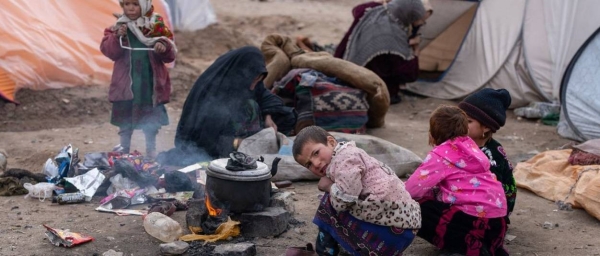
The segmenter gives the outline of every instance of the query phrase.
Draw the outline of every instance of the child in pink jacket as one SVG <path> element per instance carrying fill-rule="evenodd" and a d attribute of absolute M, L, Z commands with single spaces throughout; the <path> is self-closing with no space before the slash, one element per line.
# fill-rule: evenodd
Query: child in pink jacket
<path fill-rule="evenodd" d="M 103 54 L 115 62 L 108 97 L 113 105 L 111 115 L 111 124 L 119 127 L 120 143 L 118 150 L 123 153 L 129 153 L 132 134 L 134 130 L 139 129 L 144 131 L 146 143 L 146 155 L 150 158 L 156 157 L 156 137 L 161 126 L 168 125 L 168 117 L 164 104 L 168 103 L 170 99 L 171 85 L 168 71 L 164 63 L 174 62 L 176 50 L 173 40 L 173 34 L 165 24 L 164 19 L 153 11 L 152 0 L 118 0 L 124 12 L 117 21 L 115 26 L 105 29 L 100 49 Z"/>
<path fill-rule="evenodd" d="M 354 142 L 339 142 L 322 128 L 315 126 L 310 126 L 301 130 L 296 137 L 293 146 L 293 154 L 296 161 L 321 178 L 318 188 L 326 193 L 320 203 L 313 221 L 319 228 L 316 246 L 316 250 L 319 255 L 338 255 L 339 251 L 338 244 L 344 248 L 353 255 L 400 255 L 412 242 L 421 223 L 419 205 L 406 190 L 403 183 L 391 168 L 369 155 L 363 150 L 357 147 Z"/>
<path fill-rule="evenodd" d="M 451 106 L 442 106 L 435 110 L 430 119 L 430 142 L 434 147 L 426 157 L 421 165 L 406 182 L 406 188 L 413 198 L 420 203 L 422 215 L 422 226 L 417 235 L 435 245 L 439 248 L 450 252 L 471 255 L 508 255 L 503 247 L 503 243 L 507 225 L 505 218 L 507 211 L 506 198 L 501 184 L 490 170 L 489 160 L 472 139 L 468 135 L 468 117 L 461 109 Z"/>

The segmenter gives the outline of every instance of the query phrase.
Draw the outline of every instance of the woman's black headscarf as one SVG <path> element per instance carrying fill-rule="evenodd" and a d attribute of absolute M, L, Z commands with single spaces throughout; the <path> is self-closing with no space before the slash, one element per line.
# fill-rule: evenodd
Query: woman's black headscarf
<path fill-rule="evenodd" d="M 263 117 L 277 109 L 281 110 L 283 106 L 283 101 L 264 88 L 264 84 L 260 81 L 254 90 L 250 90 L 251 83 L 259 76 L 267 73 L 264 57 L 256 47 L 243 47 L 225 54 L 220 57 L 197 79 L 184 104 L 175 139 L 175 147 L 187 154 L 202 154 L 203 151 L 213 158 L 226 156 L 233 151 L 233 141 L 235 134 L 231 122 L 242 122 L 248 113 L 240 111 L 248 99 L 253 99 L 259 104 Z"/>

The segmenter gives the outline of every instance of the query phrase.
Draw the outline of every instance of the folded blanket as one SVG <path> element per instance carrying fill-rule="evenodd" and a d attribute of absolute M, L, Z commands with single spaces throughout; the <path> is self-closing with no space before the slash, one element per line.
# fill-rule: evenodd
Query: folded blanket
<path fill-rule="evenodd" d="M 267 65 L 268 74 L 264 81 L 265 86 L 270 89 L 275 81 L 277 81 L 284 77 L 292 68 L 308 68 L 321 72 L 326 75 L 331 77 L 335 77 L 356 88 L 360 89 L 366 92 L 369 105 L 367 127 L 372 128 L 383 127 L 385 120 L 385 116 L 389 107 L 390 97 L 384 81 L 371 71 L 365 68 L 344 60 L 336 58 L 329 54 L 324 52 L 316 52 L 306 53 L 301 49 L 288 37 L 276 34 L 273 34 L 266 37 L 262 44 L 261 49 L 265 58 Z"/>

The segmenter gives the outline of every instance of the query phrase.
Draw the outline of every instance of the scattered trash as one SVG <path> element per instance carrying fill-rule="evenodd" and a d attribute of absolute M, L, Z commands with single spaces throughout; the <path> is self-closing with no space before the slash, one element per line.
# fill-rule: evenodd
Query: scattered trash
<path fill-rule="evenodd" d="M 513 241 L 516 237 L 516 236 L 508 234 L 505 235 L 505 240 L 511 242 L 509 241 Z"/>
<path fill-rule="evenodd" d="M 231 237 L 235 237 L 240 235 L 240 222 L 236 221 L 232 221 L 228 215 L 226 222 L 220 224 L 214 233 L 215 234 L 205 235 L 198 234 L 198 232 L 193 232 L 196 230 L 191 230 L 192 234 L 185 235 L 178 238 L 183 241 L 188 241 L 203 240 L 206 242 L 215 242 L 219 240 L 226 240 Z"/>
<path fill-rule="evenodd" d="M 152 212 L 145 216 L 143 224 L 145 231 L 150 235 L 164 242 L 172 242 L 176 240 L 182 236 L 183 232 L 178 222 L 165 215 L 161 213 L 156 212 Z"/>
<path fill-rule="evenodd" d="M 152 201 L 162 201 L 160 200 L 172 201 L 176 200 L 181 202 L 183 203 L 187 203 L 187 201 L 193 197 L 194 191 L 181 191 L 183 192 L 169 193 L 160 193 L 146 194 L 146 198 L 147 197 Z"/>
<path fill-rule="evenodd" d="M 543 228 L 546 229 L 552 229 L 554 225 L 553 224 L 553 223 L 546 221 L 545 223 L 544 221 Z"/>
<path fill-rule="evenodd" d="M 147 212 L 147 211 L 142 210 L 124 209 L 117 209 L 115 210 L 106 208 L 102 206 L 95 208 L 96 211 L 104 212 L 108 212 L 117 214 L 118 216 L 122 216 L 137 215 L 142 216 L 148 213 Z"/>
<path fill-rule="evenodd" d="M 71 101 L 65 98 L 63 98 L 62 101 L 63 103 L 67 104 L 71 103 L 69 102 Z"/>
<path fill-rule="evenodd" d="M 545 102 L 533 102 L 528 105 L 529 106 L 514 109 L 514 113 L 515 115 L 527 118 L 537 119 L 546 117 L 550 115 L 559 114 L 560 110 L 560 104 L 549 103 Z"/>
<path fill-rule="evenodd" d="M 85 195 L 79 192 L 75 192 L 77 193 L 65 193 L 57 195 L 52 201 L 53 203 L 57 203 L 61 205 L 68 204 L 70 204 L 81 203 L 85 201 Z"/>
<path fill-rule="evenodd" d="M 85 201 L 90 201 L 98 189 L 101 185 L 105 178 L 105 177 L 96 167 L 84 174 L 70 178 L 65 178 L 66 181 L 70 183 L 78 189 L 81 193 L 85 195 Z"/>
<path fill-rule="evenodd" d="M 26 198 L 30 197 L 34 198 L 38 198 L 39 200 L 43 202 L 46 198 L 50 198 L 52 195 L 53 190 L 55 189 L 55 185 L 51 183 L 41 182 L 43 183 L 38 183 L 34 185 L 30 184 L 32 183 L 26 183 L 22 186 L 30 192 L 24 197 Z"/>
<path fill-rule="evenodd" d="M 50 242 L 56 246 L 63 246 L 69 248 L 79 244 L 89 242 L 94 240 L 94 238 L 90 236 L 85 235 L 78 233 L 71 232 L 67 230 L 56 229 L 43 225 L 47 230 L 45 233 L 48 238 Z"/>

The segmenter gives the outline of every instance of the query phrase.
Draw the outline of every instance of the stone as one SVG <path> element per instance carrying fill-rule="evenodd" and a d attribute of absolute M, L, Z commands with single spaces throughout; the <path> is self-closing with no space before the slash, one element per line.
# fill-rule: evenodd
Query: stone
<path fill-rule="evenodd" d="M 254 244 L 245 242 L 246 243 L 228 244 L 217 245 L 213 251 L 213 254 L 217 256 L 252 256 L 256 255 L 256 248 Z"/>
<path fill-rule="evenodd" d="M 6 153 L 5 150 L 1 149 L 0 150 L 0 172 L 4 172 L 6 169 L 7 164 L 8 162 L 8 158 Z"/>
<path fill-rule="evenodd" d="M 285 231 L 291 218 L 290 213 L 281 207 L 266 207 L 263 212 L 244 213 L 240 215 L 239 220 L 241 224 L 241 232 L 244 237 L 262 237 L 275 236 L 279 235 Z"/>
<path fill-rule="evenodd" d="M 174 241 L 176 242 L 166 243 L 160 244 L 160 250 L 163 255 L 180 255 L 184 253 L 188 250 L 189 246 L 189 244 L 185 242 L 181 241 Z"/>
<path fill-rule="evenodd" d="M 207 214 L 204 199 L 190 199 L 188 202 L 188 209 L 186 213 L 186 226 L 191 227 L 201 227 L 202 222 L 206 220 L 206 216 Z"/>
<path fill-rule="evenodd" d="M 103 253 L 102 256 L 123 256 L 123 252 L 116 252 L 116 251 L 112 249 L 110 250 L 109 250 Z"/>
<path fill-rule="evenodd" d="M 271 197 L 270 206 L 271 207 L 282 207 L 292 215 L 295 213 L 295 208 L 293 196 L 292 192 L 287 191 L 285 192 L 280 192 L 276 193 Z"/>

